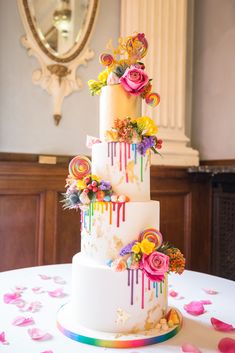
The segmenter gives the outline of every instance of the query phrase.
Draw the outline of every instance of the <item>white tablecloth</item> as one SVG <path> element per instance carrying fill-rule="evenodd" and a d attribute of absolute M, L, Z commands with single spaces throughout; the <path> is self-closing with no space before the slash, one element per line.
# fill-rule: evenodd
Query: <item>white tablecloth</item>
<path fill-rule="evenodd" d="M 56 265 L 28 268 L 4 272 L 0 273 L 0 334 L 5 331 L 5 336 L 9 344 L 5 345 L 0 344 L 0 351 L 8 353 L 41 353 L 47 351 L 51 351 L 54 353 L 81 353 L 104 352 L 116 352 L 122 350 L 90 346 L 79 343 L 64 336 L 56 327 L 56 314 L 61 305 L 69 301 L 70 288 L 71 268 L 70 264 Z M 204 274 L 190 271 L 185 271 L 183 275 L 169 275 L 169 289 L 178 292 L 178 296 L 175 298 L 169 297 L 169 305 L 178 307 L 181 311 L 183 315 L 183 326 L 181 331 L 173 338 L 163 343 L 139 348 L 127 349 L 121 349 L 128 353 L 155 352 L 168 353 L 181 351 L 180 347 L 185 343 L 190 343 L 199 347 L 202 353 L 217 352 L 218 342 L 224 337 L 230 337 L 235 339 L 235 333 L 224 333 L 215 331 L 210 322 L 210 318 L 214 317 L 231 324 L 235 325 L 235 282 Z M 25 287 L 22 293 L 22 298 L 28 303 L 39 301 L 43 305 L 39 311 L 34 313 L 28 312 L 21 312 L 16 305 L 3 303 L 3 294 L 14 292 L 16 286 Z M 211 300 L 213 304 L 205 306 L 206 312 L 199 316 L 193 316 L 188 314 L 183 308 L 183 306 L 193 300 Z M 51 334 L 51 339 L 44 341 L 33 341 L 28 334 L 28 328 L 36 327 L 46 331 Z M 20 327 L 12 325 L 12 321 L 18 316 L 33 317 L 35 324 L 30 326 Z M 48 291 L 54 290 L 61 287 L 67 295 L 61 298 L 54 298 L 48 295 Z M 202 289 L 213 289 L 219 292 L 215 295 L 209 295 Z M 55 277 L 59 276 L 67 282 L 63 284 L 56 283 Z M 47 275 L 51 279 L 44 280 L 38 275 Z"/>

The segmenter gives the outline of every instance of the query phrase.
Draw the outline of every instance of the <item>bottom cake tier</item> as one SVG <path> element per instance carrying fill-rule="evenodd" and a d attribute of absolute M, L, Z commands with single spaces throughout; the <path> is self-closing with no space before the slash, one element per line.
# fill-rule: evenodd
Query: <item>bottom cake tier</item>
<path fill-rule="evenodd" d="M 117 333 L 136 333 L 140 331 L 149 330 L 153 328 L 165 314 L 167 310 L 167 276 L 163 282 L 153 282 L 148 279 L 141 270 L 126 270 L 122 272 L 116 272 L 108 266 L 102 265 L 98 265 L 81 253 L 77 253 L 73 258 L 72 267 L 72 304 L 73 319 L 86 328 L 101 331 Z"/>

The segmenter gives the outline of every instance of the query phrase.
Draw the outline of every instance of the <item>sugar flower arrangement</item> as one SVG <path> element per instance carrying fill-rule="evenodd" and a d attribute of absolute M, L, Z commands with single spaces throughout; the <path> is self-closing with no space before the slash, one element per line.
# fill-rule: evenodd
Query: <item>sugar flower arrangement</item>
<path fill-rule="evenodd" d="M 147 277 L 152 281 L 160 282 L 163 281 L 166 273 L 173 272 L 180 274 L 184 271 L 185 265 L 185 259 L 179 249 L 172 246 L 167 243 L 164 244 L 162 234 L 158 230 L 151 228 L 146 228 L 140 235 L 138 240 L 135 240 L 123 248 L 121 250 L 118 258 L 113 261 L 110 261 L 109 264 L 113 269 L 119 272 L 128 269 L 141 269 Z"/>
<path fill-rule="evenodd" d="M 160 101 L 160 95 L 152 91 L 152 84 L 145 70 L 145 65 L 140 61 L 147 53 L 148 43 L 143 33 L 138 33 L 134 35 L 124 38 L 119 38 L 119 44 L 117 48 L 113 48 L 111 44 L 107 46 L 113 54 L 105 53 L 100 54 L 100 63 L 106 68 L 98 76 L 98 80 L 89 80 L 88 83 L 89 88 L 92 95 L 100 94 L 102 86 L 120 84 L 123 88 L 123 89 L 132 95 L 136 96 L 140 96 L 145 99 L 146 103 L 154 107 L 158 105 Z"/>
<path fill-rule="evenodd" d="M 92 202 L 127 202 L 128 198 L 124 195 L 117 195 L 113 193 L 112 187 L 109 181 L 106 181 L 91 173 L 91 163 L 89 159 L 84 156 L 75 156 L 71 161 L 69 165 L 69 174 L 66 180 L 66 185 L 67 189 L 63 199 L 64 208 L 75 209 L 81 208 L 85 209 Z"/>
<path fill-rule="evenodd" d="M 150 148 L 154 153 L 159 153 L 158 151 L 162 146 L 162 140 L 157 138 L 156 134 L 158 129 L 154 122 L 151 118 L 143 116 L 135 119 L 130 118 L 122 119 L 124 120 L 118 119 L 115 120 L 114 125 L 111 130 L 106 131 L 106 140 L 109 142 L 122 142 L 133 143 L 137 144 L 137 150 L 141 155 L 145 155 Z"/>

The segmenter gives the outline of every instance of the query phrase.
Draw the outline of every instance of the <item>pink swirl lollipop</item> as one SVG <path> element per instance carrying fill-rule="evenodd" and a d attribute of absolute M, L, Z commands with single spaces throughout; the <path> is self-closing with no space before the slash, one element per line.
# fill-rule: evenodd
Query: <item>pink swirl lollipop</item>
<path fill-rule="evenodd" d="M 85 176 L 91 173 L 91 163 L 89 159 L 87 157 L 78 155 L 71 160 L 69 164 L 69 173 L 74 179 L 79 180 L 83 179 Z"/>
<path fill-rule="evenodd" d="M 102 53 L 99 58 L 100 63 L 104 65 L 105 66 L 109 66 L 113 65 L 114 61 L 114 57 L 110 54 L 104 53 Z"/>
<path fill-rule="evenodd" d="M 126 44 L 126 48 L 129 55 L 129 56 L 134 57 L 138 60 L 139 60 L 144 57 L 147 53 L 148 45 L 148 43 L 145 37 L 144 33 L 138 33 L 138 34 L 128 39 Z"/>
<path fill-rule="evenodd" d="M 161 232 L 153 228 L 146 228 L 140 235 L 140 241 L 144 240 L 145 239 L 149 240 L 149 241 L 154 243 L 156 247 L 157 250 L 161 245 L 163 241 L 163 238 Z"/>
<path fill-rule="evenodd" d="M 159 94 L 153 92 L 149 94 L 148 94 L 145 99 L 146 103 L 152 106 L 152 107 L 156 107 L 160 102 L 160 98 Z"/>

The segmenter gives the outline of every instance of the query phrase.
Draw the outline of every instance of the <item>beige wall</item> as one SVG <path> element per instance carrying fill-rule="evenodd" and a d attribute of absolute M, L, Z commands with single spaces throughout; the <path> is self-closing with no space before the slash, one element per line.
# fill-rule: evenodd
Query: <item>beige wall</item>
<path fill-rule="evenodd" d="M 99 15 L 95 31 L 90 46 L 95 50 L 96 56 L 86 68 L 80 67 L 78 72 L 84 83 L 82 91 L 74 93 L 65 99 L 63 107 L 63 117 L 58 127 L 55 126 L 52 116 L 52 101 L 50 96 L 39 87 L 32 84 L 31 79 L 32 71 L 39 66 L 36 59 L 28 57 L 26 50 L 20 45 L 20 37 L 25 33 L 19 17 L 16 0 L 0 0 L 0 152 L 14 152 L 60 154 L 73 154 L 90 152 L 85 148 L 86 134 L 98 136 L 98 98 L 90 96 L 86 83 L 88 79 L 95 78 L 102 68 L 98 61 L 98 54 L 105 49 L 107 41 L 112 37 L 115 43 L 119 35 L 120 0 L 100 0 L 100 6 Z"/>
<path fill-rule="evenodd" d="M 235 159 L 235 0 L 195 0 L 195 31 L 194 54 L 194 80 L 193 103 L 192 130 L 192 145 L 199 150 L 201 159 Z"/>

